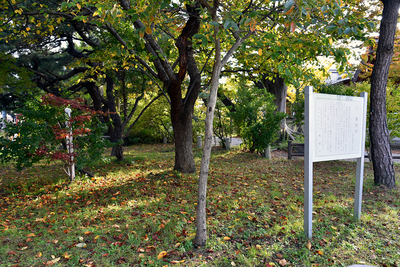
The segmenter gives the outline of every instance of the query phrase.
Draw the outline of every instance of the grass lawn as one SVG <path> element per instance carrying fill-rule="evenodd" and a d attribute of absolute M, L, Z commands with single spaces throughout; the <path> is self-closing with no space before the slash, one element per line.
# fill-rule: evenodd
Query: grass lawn
<path fill-rule="evenodd" d="M 181 174 L 172 170 L 174 153 L 171 145 L 146 145 L 126 148 L 126 162 L 118 163 L 112 159 L 90 170 L 96 174 L 95 178 L 78 177 L 76 182 L 69 184 L 66 175 L 56 166 L 37 166 L 17 173 L 10 165 L 0 165 L 0 266 L 346 266 L 354 264 L 367 264 L 379 266 L 400 266 L 400 189 L 389 190 L 373 185 L 372 167 L 370 163 L 366 163 L 361 221 L 353 220 L 353 206 L 356 162 L 336 161 L 314 163 L 314 192 L 313 239 L 306 240 L 303 229 L 303 159 L 289 160 L 282 158 L 268 160 L 244 151 L 214 149 L 212 156 L 208 184 L 207 209 L 208 241 L 205 248 L 193 247 L 195 231 L 198 174 Z M 200 165 L 201 150 L 195 149 L 197 169 Z M 396 164 L 396 172 L 400 171 L 400 166 Z"/>

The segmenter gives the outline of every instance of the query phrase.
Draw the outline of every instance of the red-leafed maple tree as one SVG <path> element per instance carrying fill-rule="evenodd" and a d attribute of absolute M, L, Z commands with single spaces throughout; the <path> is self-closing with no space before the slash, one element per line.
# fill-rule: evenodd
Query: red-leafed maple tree
<path fill-rule="evenodd" d="M 2 162 L 13 162 L 18 169 L 31 166 L 35 163 L 41 161 L 61 163 L 60 165 L 68 175 L 71 181 L 75 180 L 72 174 L 71 169 L 76 163 L 79 168 L 84 167 L 96 162 L 101 158 L 102 152 L 106 145 L 105 141 L 101 138 L 103 130 L 96 119 L 97 113 L 84 104 L 84 99 L 69 100 L 49 94 L 47 94 L 39 99 L 32 99 L 26 102 L 25 106 L 17 111 L 20 115 L 20 121 L 15 124 L 9 123 L 6 128 L 5 136 L 0 138 L 0 144 L 3 148 L 1 158 Z M 71 137 L 71 133 L 74 140 L 73 149 L 68 149 L 66 140 Z M 64 111 L 67 106 L 72 110 L 71 117 L 67 116 Z M 66 127 L 66 121 L 69 127 Z"/>

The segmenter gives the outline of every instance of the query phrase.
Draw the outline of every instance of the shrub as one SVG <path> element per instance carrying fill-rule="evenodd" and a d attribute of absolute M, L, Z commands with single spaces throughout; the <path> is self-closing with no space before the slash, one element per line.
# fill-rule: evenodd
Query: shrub
<path fill-rule="evenodd" d="M 232 112 L 232 116 L 245 145 L 252 151 L 256 151 L 262 153 L 268 145 L 275 141 L 279 134 L 280 124 L 286 116 L 286 114 L 282 112 L 276 112 L 276 106 L 274 102 L 275 97 L 265 90 L 254 87 L 241 86 L 238 90 L 235 108 L 236 112 Z"/>

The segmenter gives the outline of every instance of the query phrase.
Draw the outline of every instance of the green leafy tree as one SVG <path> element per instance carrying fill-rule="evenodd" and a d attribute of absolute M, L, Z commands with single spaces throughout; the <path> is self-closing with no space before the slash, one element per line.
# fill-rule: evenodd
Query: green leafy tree
<path fill-rule="evenodd" d="M 303 64 L 300 58 L 296 58 L 296 54 L 300 53 L 312 56 L 316 50 L 330 54 L 332 45 L 330 41 L 331 36 L 336 35 L 348 38 L 353 33 L 361 37 L 370 25 L 367 20 L 360 16 L 366 7 L 358 1 L 352 1 L 349 8 L 341 2 L 305 1 L 298 2 L 292 1 L 283 2 L 277 1 L 252 1 L 248 2 L 238 1 L 231 2 L 219 1 L 199 1 L 206 12 L 201 18 L 209 24 L 204 26 L 193 38 L 200 39 L 203 45 L 212 44 L 212 48 L 215 52 L 212 66 L 210 86 L 210 96 L 207 103 L 207 110 L 205 124 L 205 139 L 199 179 L 199 184 L 197 208 L 197 230 L 195 240 L 195 245 L 204 246 L 206 241 L 205 207 L 207 180 L 210 158 L 214 113 L 219 84 L 219 79 L 222 71 L 236 71 L 229 67 L 237 64 L 227 64 L 229 60 L 236 52 L 243 51 L 243 60 L 250 64 L 257 61 L 252 58 L 258 55 L 260 63 L 264 60 L 261 56 L 263 47 L 269 47 L 273 44 L 274 50 L 267 56 L 271 58 L 270 69 L 285 73 L 287 78 L 293 80 L 303 74 L 298 66 Z M 306 40 L 313 40 L 313 36 L 323 36 L 322 41 L 326 46 L 314 50 L 303 47 L 303 42 L 295 43 L 297 40 L 296 36 L 290 36 L 290 32 L 296 32 L 292 24 L 302 29 L 300 35 L 307 35 Z M 338 60 L 346 54 L 342 50 L 338 50 L 334 55 Z M 287 42 L 280 43 L 280 36 L 275 33 L 281 30 Z M 281 63 L 273 62 L 278 60 L 283 55 Z"/>
<path fill-rule="evenodd" d="M 302 54 L 312 57 L 315 50 L 327 54 L 331 52 L 329 39 L 333 36 L 341 36 L 345 38 L 361 33 L 368 25 L 368 21 L 361 18 L 363 8 L 359 1 L 350 1 L 347 6 L 342 3 L 312 1 L 302 2 L 289 1 L 285 2 L 275 1 L 226 2 L 194 1 L 96 1 L 80 1 L 56 2 L 46 1 L 39 3 L 31 2 L 3 3 L 0 21 L 8 38 L 20 39 L 22 44 L 37 44 L 41 40 L 58 40 L 63 42 L 68 39 L 68 52 L 79 58 L 81 63 L 75 66 L 90 68 L 85 72 L 86 78 L 80 81 L 87 83 L 85 88 L 90 91 L 94 102 L 102 100 L 94 83 L 97 77 L 116 66 L 108 64 L 118 58 L 129 65 L 142 68 L 161 87 L 171 104 L 171 121 L 174 130 L 175 148 L 175 169 L 185 172 L 194 172 L 195 168 L 192 150 L 192 121 L 196 99 L 201 89 L 202 79 L 212 75 L 213 64 L 208 64 L 209 58 L 219 52 L 214 46 L 217 37 L 220 38 L 222 51 L 226 51 L 227 59 L 233 56 L 233 52 L 240 51 L 243 56 L 240 62 L 252 63 L 255 55 L 257 61 L 262 62 L 261 54 L 270 59 L 267 70 L 273 68 L 290 80 L 298 74 L 298 66 L 303 63 L 296 56 Z M 87 49 L 76 50 L 73 46 L 76 40 L 87 44 Z M 213 6 L 223 7 L 217 15 L 210 12 Z M 227 72 L 232 69 L 230 65 L 223 61 L 223 65 Z M 344 56 L 343 52 L 332 53 L 337 58 Z M 214 27 L 219 27 L 218 36 L 214 36 Z M 315 44 L 312 49 L 305 49 L 306 44 Z M 315 36 L 322 36 L 321 41 L 314 42 Z M 305 37 L 300 41 L 296 41 L 300 37 Z M 325 45 L 318 48 L 321 43 Z"/>

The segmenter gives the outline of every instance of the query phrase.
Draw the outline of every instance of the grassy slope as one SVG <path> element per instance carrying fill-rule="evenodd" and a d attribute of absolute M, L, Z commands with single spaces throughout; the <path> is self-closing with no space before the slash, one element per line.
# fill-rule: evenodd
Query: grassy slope
<path fill-rule="evenodd" d="M 211 162 L 208 196 L 208 242 L 206 248 L 194 248 L 192 243 L 195 233 L 197 175 L 180 174 L 173 171 L 173 147 L 161 146 L 131 146 L 126 153 L 129 160 L 122 165 L 111 161 L 91 170 L 97 174 L 95 178 L 79 178 L 74 184 L 68 185 L 63 173 L 54 166 L 46 167 L 40 166 L 17 173 L 10 166 L 0 165 L 0 266 L 171 266 L 293 266 L 345 266 L 358 263 L 385 266 L 400 266 L 400 226 L 399 219 L 400 193 L 398 189 L 390 190 L 374 186 L 371 165 L 366 162 L 362 214 L 359 223 L 352 218 L 355 181 L 355 163 L 340 161 L 314 163 L 314 212 L 313 237 L 310 242 L 304 238 L 303 227 L 303 160 L 272 159 L 266 160 L 255 155 L 236 150 L 227 151 L 215 150 Z M 201 151 L 195 150 L 196 162 L 199 167 Z"/>

